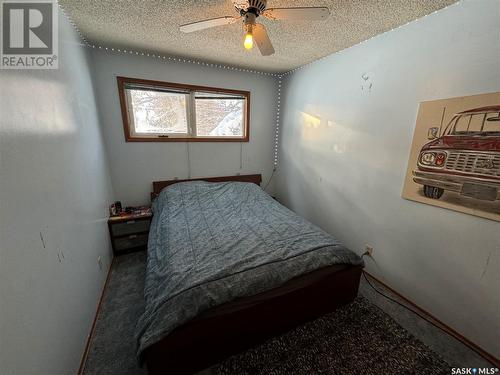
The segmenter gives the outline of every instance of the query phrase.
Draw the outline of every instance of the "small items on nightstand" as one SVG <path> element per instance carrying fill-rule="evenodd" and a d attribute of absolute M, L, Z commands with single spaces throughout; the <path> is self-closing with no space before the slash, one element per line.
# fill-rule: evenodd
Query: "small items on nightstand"
<path fill-rule="evenodd" d="M 119 215 L 122 211 L 121 201 L 117 201 L 111 204 L 109 209 L 110 211 L 110 216 L 115 216 Z"/>
<path fill-rule="evenodd" d="M 152 216 L 152 212 L 150 206 L 131 207 L 127 207 L 122 211 L 120 205 L 120 212 L 116 212 L 116 207 L 119 202 L 115 202 L 112 206 L 115 206 L 115 215 L 111 215 L 108 220 L 108 226 L 114 254 L 117 255 L 145 249 L 147 245 L 150 224 Z M 112 207 L 110 207 L 110 212 L 113 212 Z"/>

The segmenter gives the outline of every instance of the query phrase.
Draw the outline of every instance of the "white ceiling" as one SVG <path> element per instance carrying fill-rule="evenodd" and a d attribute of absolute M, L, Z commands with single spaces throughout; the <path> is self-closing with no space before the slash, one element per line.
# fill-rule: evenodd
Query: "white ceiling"
<path fill-rule="evenodd" d="M 274 55 L 266 57 L 261 56 L 256 48 L 249 52 L 243 49 L 242 27 L 240 23 L 189 34 L 181 33 L 177 28 L 182 24 L 204 19 L 237 14 L 230 0 L 85 0 L 58 0 L 61 6 L 75 23 L 88 42 L 108 47 L 125 48 L 185 57 L 271 72 L 284 72 L 356 44 L 371 37 L 411 21 L 456 2 L 456 0 L 270 0 L 267 7 L 326 6 L 332 13 L 326 21 L 271 21 L 261 17 L 258 21 L 266 25 L 276 51 Z"/>

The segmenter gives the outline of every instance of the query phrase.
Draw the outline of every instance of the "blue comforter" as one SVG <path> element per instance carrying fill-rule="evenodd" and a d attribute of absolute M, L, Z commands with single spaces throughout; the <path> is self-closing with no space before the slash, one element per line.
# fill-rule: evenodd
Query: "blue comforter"
<path fill-rule="evenodd" d="M 144 349 L 165 337 L 174 329 L 208 309 L 240 297 L 253 295 L 279 286 L 291 279 L 319 268 L 335 264 L 361 265 L 363 260 L 329 235 L 281 205 L 255 184 L 235 182 L 222 183 L 186 182 L 173 185 L 163 190 L 153 205 L 154 215 L 150 229 L 145 287 L 145 310 L 137 325 L 138 353 L 139 357 Z"/>

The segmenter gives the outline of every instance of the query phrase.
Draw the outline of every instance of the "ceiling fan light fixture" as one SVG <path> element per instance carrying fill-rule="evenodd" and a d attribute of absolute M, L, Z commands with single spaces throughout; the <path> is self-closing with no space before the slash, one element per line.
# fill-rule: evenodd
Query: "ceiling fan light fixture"
<path fill-rule="evenodd" d="M 266 27 L 261 23 L 257 23 L 256 20 L 260 15 L 269 20 L 297 20 L 302 21 L 306 20 L 317 21 L 324 20 L 329 16 L 330 12 L 327 7 L 303 7 L 281 8 L 267 8 L 267 0 L 231 0 L 240 16 L 225 16 L 193 22 L 180 26 L 180 30 L 185 33 L 190 33 L 215 27 L 233 24 L 239 21 L 243 20 L 244 37 L 243 43 L 246 50 L 251 50 L 255 42 L 262 56 L 269 56 L 275 53 L 274 48 L 268 34 Z"/>
<path fill-rule="evenodd" d="M 244 26 L 244 34 L 245 32 L 244 39 L 244 47 L 247 51 L 252 49 L 254 44 L 253 27 L 255 23 L 255 17 L 253 14 L 249 14 L 245 17 Z"/>
<path fill-rule="evenodd" d="M 253 35 L 251 32 L 247 32 L 245 35 L 244 42 L 244 46 L 246 50 L 251 50 L 253 47 Z"/>

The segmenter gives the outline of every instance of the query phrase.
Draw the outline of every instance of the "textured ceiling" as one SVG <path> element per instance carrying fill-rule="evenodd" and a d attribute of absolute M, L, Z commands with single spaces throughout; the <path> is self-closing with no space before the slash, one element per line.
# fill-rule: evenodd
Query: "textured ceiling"
<path fill-rule="evenodd" d="M 230 0 L 84 0 L 59 0 L 60 4 L 89 42 L 109 47 L 125 48 L 185 57 L 271 72 L 284 72 L 348 47 L 449 5 L 458 0 L 269 0 L 268 7 L 327 6 L 332 13 L 326 21 L 271 21 L 261 17 L 257 20 L 266 26 L 276 51 L 274 55 L 266 57 L 261 56 L 257 47 L 248 53 L 242 46 L 242 27 L 240 23 L 215 28 L 190 34 L 181 33 L 178 28 L 183 24 L 209 18 L 237 14 Z"/>

